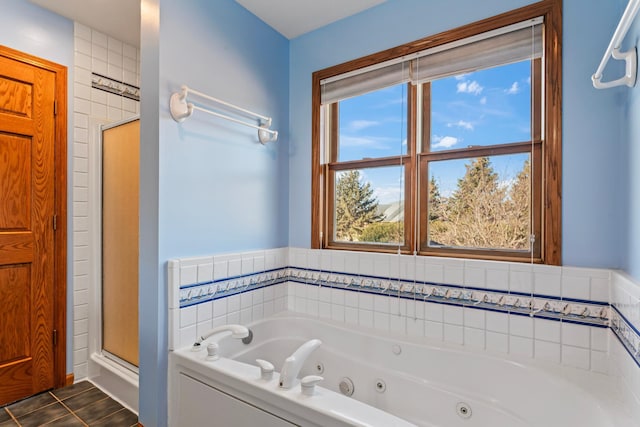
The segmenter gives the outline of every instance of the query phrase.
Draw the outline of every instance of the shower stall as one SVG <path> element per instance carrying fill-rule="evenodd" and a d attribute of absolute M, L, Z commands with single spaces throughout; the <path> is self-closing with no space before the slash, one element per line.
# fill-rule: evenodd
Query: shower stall
<path fill-rule="evenodd" d="M 90 179 L 92 233 L 91 246 L 93 263 L 89 309 L 90 331 L 88 377 L 93 382 L 129 408 L 137 412 L 138 408 L 138 262 L 140 122 L 138 116 L 121 121 L 107 124 L 94 122 L 90 155 L 92 172 Z"/>

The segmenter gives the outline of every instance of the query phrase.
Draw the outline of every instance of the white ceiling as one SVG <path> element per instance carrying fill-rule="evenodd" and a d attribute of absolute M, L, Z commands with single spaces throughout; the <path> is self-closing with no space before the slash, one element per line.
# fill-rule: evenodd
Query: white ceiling
<path fill-rule="evenodd" d="M 135 0 L 30 0 L 31 2 L 85 25 L 132 45 L 139 46 L 140 30 L 140 2 Z"/>
<path fill-rule="evenodd" d="M 293 38 L 382 3 L 387 0 L 235 0 L 240 4 L 269 25 L 289 39 Z M 123 41 L 139 47 L 140 5 L 139 1 L 133 0 L 30 0 L 31 2 Z"/>
<path fill-rule="evenodd" d="M 298 36 L 385 2 L 387 0 L 235 0 L 255 15 L 289 39 L 293 39 Z"/>

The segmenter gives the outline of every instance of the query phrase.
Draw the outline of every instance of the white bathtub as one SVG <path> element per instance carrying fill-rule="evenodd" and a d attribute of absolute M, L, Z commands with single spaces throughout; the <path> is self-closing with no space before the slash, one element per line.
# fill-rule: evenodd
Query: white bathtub
<path fill-rule="evenodd" d="M 574 369 L 526 363 L 450 347 L 445 347 L 399 339 L 354 327 L 346 327 L 300 316 L 280 315 L 252 324 L 253 340 L 248 346 L 227 336 L 218 340 L 223 358 L 213 362 L 205 360 L 206 351 L 193 352 L 188 348 L 175 351 L 170 355 L 169 414 L 170 425 L 180 426 L 208 422 L 218 425 L 249 425 L 258 422 L 260 427 L 285 425 L 322 426 L 355 426 L 524 427 L 580 426 L 585 427 L 623 427 L 636 425 L 616 402 L 616 391 L 608 377 Z M 285 358 L 304 342 L 314 338 L 322 339 L 322 344 L 305 363 L 299 377 L 314 374 L 324 377 L 314 396 L 302 396 L 299 385 L 288 391 L 277 386 L 278 372 L 270 383 L 261 379 L 255 358 L 271 361 L 279 372 Z M 354 383 L 354 393 L 350 398 L 341 394 L 338 386 L 345 376 Z"/>

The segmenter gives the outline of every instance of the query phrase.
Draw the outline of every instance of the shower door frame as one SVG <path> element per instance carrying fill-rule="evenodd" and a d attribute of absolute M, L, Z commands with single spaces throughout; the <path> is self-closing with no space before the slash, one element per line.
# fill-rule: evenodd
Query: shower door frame
<path fill-rule="evenodd" d="M 102 176 L 103 171 L 102 162 L 103 145 L 102 136 L 105 130 L 123 125 L 140 119 L 141 115 L 137 114 L 128 118 L 112 122 L 91 117 L 89 125 L 92 132 L 93 144 L 89 144 L 89 155 L 91 172 L 89 174 L 89 205 L 91 250 L 90 254 L 92 267 L 90 293 L 89 336 L 89 361 L 114 372 L 120 377 L 132 385 L 138 386 L 138 367 L 105 350 L 103 344 L 102 267 Z M 90 378 L 96 374 L 97 369 L 90 364 L 88 373 Z"/>

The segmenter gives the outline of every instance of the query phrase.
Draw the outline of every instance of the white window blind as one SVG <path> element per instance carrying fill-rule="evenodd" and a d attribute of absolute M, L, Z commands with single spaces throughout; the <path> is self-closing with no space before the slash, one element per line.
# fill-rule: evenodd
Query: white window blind
<path fill-rule="evenodd" d="M 380 63 L 321 81 L 321 104 L 328 104 L 376 90 L 402 83 L 421 83 L 449 76 L 467 73 L 478 70 L 541 57 L 543 53 L 543 29 L 542 18 L 536 18 L 422 51 L 414 54 Z"/>
<path fill-rule="evenodd" d="M 350 73 L 340 76 L 335 80 L 325 83 L 321 82 L 321 104 L 328 104 L 383 88 L 409 82 L 410 78 L 409 68 L 410 64 L 408 61 L 403 61 L 369 68 L 373 69 Z"/>

